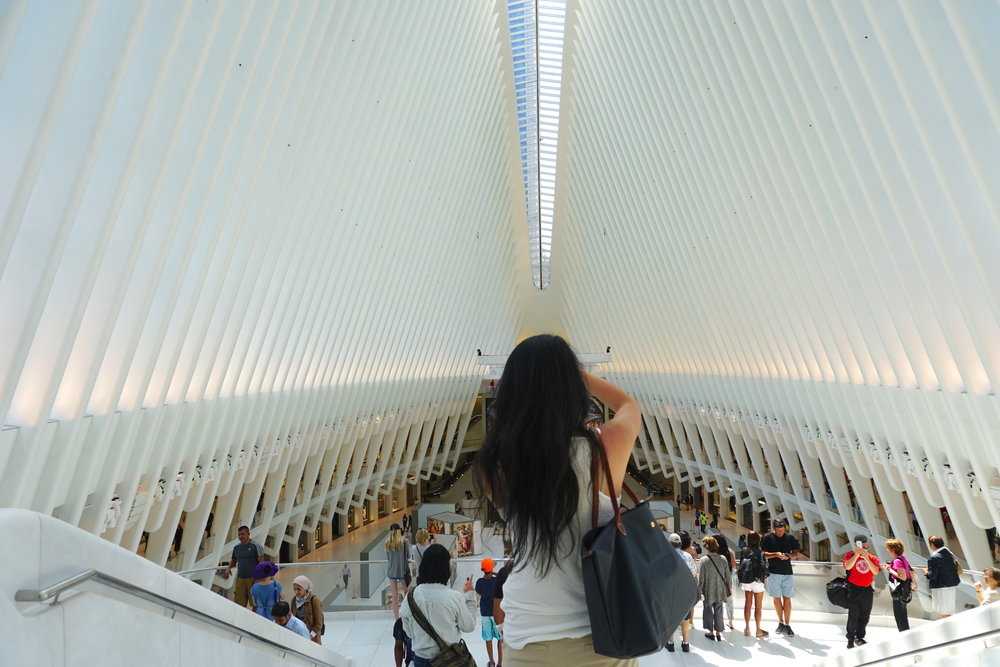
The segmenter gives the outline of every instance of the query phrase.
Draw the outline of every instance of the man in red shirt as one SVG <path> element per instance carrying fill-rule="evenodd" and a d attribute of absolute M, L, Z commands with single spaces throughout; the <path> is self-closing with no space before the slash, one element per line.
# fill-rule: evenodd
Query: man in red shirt
<path fill-rule="evenodd" d="M 862 534 L 854 537 L 854 550 L 845 555 L 843 565 L 848 572 L 847 579 L 847 589 L 848 611 L 847 631 L 848 649 L 864 645 L 866 630 L 873 604 L 873 594 L 872 583 L 875 575 L 881 569 L 877 558 L 868 551 L 868 538 Z"/>

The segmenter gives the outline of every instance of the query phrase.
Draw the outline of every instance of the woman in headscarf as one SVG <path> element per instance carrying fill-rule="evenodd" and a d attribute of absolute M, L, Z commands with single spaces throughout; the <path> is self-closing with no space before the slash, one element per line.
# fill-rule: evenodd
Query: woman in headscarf
<path fill-rule="evenodd" d="M 291 604 L 291 613 L 303 622 L 308 630 L 310 638 L 317 644 L 321 644 L 321 637 L 324 631 L 325 622 L 321 600 L 312 592 L 312 583 L 305 575 L 299 575 L 293 581 L 293 586 L 294 597 Z"/>

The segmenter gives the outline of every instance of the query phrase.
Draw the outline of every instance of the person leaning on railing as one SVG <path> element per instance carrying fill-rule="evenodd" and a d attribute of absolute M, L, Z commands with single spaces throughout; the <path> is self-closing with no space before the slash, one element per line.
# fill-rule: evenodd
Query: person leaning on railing
<path fill-rule="evenodd" d="M 986 568 L 983 572 L 983 581 L 975 583 L 978 602 L 980 606 L 1000 601 L 1000 571 L 996 568 Z M 986 583 L 986 588 L 984 592 L 983 582 Z"/>

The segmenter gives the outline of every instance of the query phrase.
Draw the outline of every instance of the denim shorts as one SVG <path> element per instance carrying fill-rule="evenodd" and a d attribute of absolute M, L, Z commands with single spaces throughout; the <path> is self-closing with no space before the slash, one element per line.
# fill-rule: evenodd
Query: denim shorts
<path fill-rule="evenodd" d="M 777 574 L 771 573 L 767 580 L 767 587 L 768 595 L 773 598 L 780 598 L 778 597 L 790 598 L 794 598 L 794 590 L 793 575 Z"/>

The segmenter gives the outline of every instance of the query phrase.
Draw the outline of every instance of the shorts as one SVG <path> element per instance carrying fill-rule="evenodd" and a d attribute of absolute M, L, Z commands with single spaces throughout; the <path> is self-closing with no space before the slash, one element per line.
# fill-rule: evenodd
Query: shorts
<path fill-rule="evenodd" d="M 740 583 L 740 589 L 745 592 L 751 592 L 757 594 L 765 592 L 765 584 L 759 581 L 755 581 L 750 583 Z"/>
<path fill-rule="evenodd" d="M 582 638 L 550 640 L 530 643 L 518 650 L 507 645 L 503 645 L 504 663 L 519 667 L 531 666 L 570 665 L 577 667 L 638 667 L 638 659 L 617 659 L 599 655 L 594 652 L 592 636 L 588 635 Z"/>
<path fill-rule="evenodd" d="M 396 619 L 392 629 L 392 635 L 394 640 L 399 641 L 403 641 L 409 638 L 403 629 L 402 623 L 402 619 Z"/>
<path fill-rule="evenodd" d="M 482 639 L 485 641 L 501 640 L 502 638 L 500 631 L 492 616 L 481 617 L 481 627 Z"/>
<path fill-rule="evenodd" d="M 794 590 L 793 575 L 777 574 L 772 573 L 767 580 L 767 590 L 770 597 L 775 598 L 794 598 Z"/>
<path fill-rule="evenodd" d="M 930 590 L 934 610 L 940 615 L 953 615 L 955 612 L 957 586 L 951 586 L 953 587 L 934 588 Z"/>

